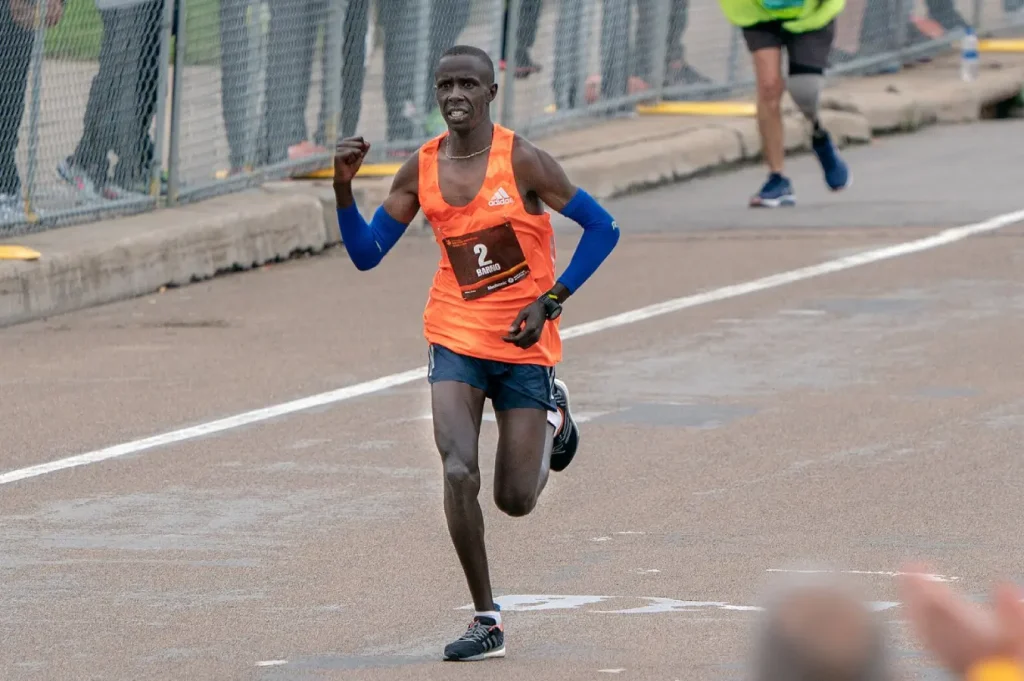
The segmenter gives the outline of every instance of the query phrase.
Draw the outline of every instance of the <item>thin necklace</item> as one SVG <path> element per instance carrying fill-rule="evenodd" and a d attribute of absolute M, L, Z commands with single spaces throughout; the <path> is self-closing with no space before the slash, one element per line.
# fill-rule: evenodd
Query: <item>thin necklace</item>
<path fill-rule="evenodd" d="M 465 160 L 479 155 L 487 151 L 491 148 L 491 144 L 490 144 L 478 151 L 464 156 L 451 156 L 449 152 L 450 148 L 450 135 L 446 139 L 445 155 L 450 160 Z"/>

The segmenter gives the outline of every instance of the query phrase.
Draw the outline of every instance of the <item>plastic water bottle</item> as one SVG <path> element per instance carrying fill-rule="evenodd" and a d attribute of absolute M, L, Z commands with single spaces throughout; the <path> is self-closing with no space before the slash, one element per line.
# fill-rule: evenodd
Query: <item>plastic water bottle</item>
<path fill-rule="evenodd" d="M 965 35 L 961 42 L 961 80 L 969 82 L 976 80 L 978 75 L 979 63 L 978 39 L 972 27 L 965 28 Z"/>

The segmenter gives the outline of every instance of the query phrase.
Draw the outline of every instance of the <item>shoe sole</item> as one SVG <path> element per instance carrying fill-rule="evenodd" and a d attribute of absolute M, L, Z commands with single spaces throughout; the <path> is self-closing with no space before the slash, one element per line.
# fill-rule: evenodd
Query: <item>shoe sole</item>
<path fill-rule="evenodd" d="M 830 187 L 830 190 L 837 193 L 844 190 L 849 189 L 853 184 L 853 178 L 851 173 L 848 176 L 847 182 L 843 185 L 839 187 Z"/>
<path fill-rule="evenodd" d="M 86 186 L 79 186 L 73 175 L 68 174 L 72 169 L 61 162 L 56 169 L 58 177 L 68 185 L 78 194 L 80 198 L 93 201 L 101 201 L 105 199 L 98 190 L 92 189 Z"/>
<path fill-rule="evenodd" d="M 554 381 L 555 385 L 562 391 L 565 398 L 565 416 L 568 422 L 563 424 L 563 428 L 572 427 L 575 432 L 576 445 L 575 449 L 564 465 L 559 468 L 552 467 L 551 471 L 558 472 L 565 470 L 572 461 L 578 451 L 580 438 L 578 425 L 571 414 L 571 400 L 569 391 L 565 383 L 556 378 Z"/>
<path fill-rule="evenodd" d="M 756 199 L 751 201 L 749 205 L 753 208 L 767 208 L 790 207 L 797 205 L 795 195 L 790 196 L 776 199 Z"/>
<path fill-rule="evenodd" d="M 571 415 L 571 400 L 569 391 L 567 385 L 559 379 L 555 378 L 553 382 L 557 386 L 558 386 L 564 395 L 566 404 L 564 409 L 566 418 L 572 426 L 578 433 L 578 427 L 574 419 Z"/>
<path fill-rule="evenodd" d="M 482 661 L 494 658 L 504 658 L 506 654 L 504 644 L 500 648 L 491 650 L 485 653 L 479 655 L 463 658 L 445 656 L 443 661 L 458 662 L 471 662 Z"/>

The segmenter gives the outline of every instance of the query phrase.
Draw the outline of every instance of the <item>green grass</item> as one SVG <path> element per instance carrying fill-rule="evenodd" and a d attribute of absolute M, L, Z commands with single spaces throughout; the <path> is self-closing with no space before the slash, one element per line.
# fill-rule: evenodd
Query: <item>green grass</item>
<path fill-rule="evenodd" d="M 47 31 L 45 42 L 45 53 L 48 58 L 78 61 L 94 61 L 98 59 L 103 30 L 101 18 L 93 0 L 67 0 L 62 20 L 57 26 Z M 218 24 L 219 0 L 182 0 L 187 2 L 186 24 L 188 39 L 186 63 L 190 65 L 213 65 L 219 62 L 219 35 Z M 174 45 L 172 41 L 171 54 L 172 60 Z"/>

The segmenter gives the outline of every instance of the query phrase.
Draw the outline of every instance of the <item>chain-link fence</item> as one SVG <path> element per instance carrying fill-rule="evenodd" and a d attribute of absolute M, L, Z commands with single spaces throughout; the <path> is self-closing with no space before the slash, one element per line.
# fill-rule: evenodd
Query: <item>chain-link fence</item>
<path fill-rule="evenodd" d="M 338 136 L 360 134 L 373 143 L 369 162 L 399 162 L 445 127 L 433 97 L 432 73 L 440 54 L 456 42 L 485 48 L 498 66 L 500 90 L 493 112 L 495 120 L 533 136 L 631 114 L 639 102 L 679 99 L 714 99 L 733 95 L 753 85 L 749 58 L 738 31 L 725 21 L 717 0 L 0 0 L 0 236 L 195 200 L 327 166 Z M 954 42 L 968 24 L 988 32 L 1024 27 L 1024 0 L 848 0 L 838 24 L 832 58 L 834 74 L 886 72 L 927 57 Z"/>
<path fill-rule="evenodd" d="M 0 0 L 0 232 L 41 228 L 98 215 L 139 211 L 156 205 L 164 139 L 151 133 L 152 123 L 163 116 L 167 104 L 163 97 L 169 46 L 164 3 L 157 0 Z"/>

